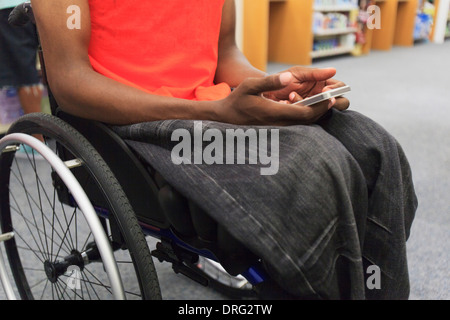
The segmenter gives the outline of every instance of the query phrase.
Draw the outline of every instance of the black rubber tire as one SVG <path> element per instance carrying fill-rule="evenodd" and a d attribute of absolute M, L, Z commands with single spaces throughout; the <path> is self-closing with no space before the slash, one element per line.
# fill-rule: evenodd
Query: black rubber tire
<path fill-rule="evenodd" d="M 109 205 L 110 214 L 114 217 L 123 239 L 123 243 L 129 252 L 139 284 L 141 299 L 161 299 L 161 294 L 158 279 L 150 251 L 144 235 L 132 208 L 124 192 L 113 174 L 102 158 L 82 135 L 67 123 L 52 115 L 40 113 L 24 115 L 10 127 L 8 134 L 13 133 L 40 134 L 55 141 L 61 145 L 82 162 L 84 167 L 101 192 Z M 9 190 L 8 186 L 12 159 L 7 156 L 0 156 L 0 221 L 3 233 L 11 231 L 9 226 L 10 222 Z M 13 277 L 18 285 L 24 279 L 22 270 L 16 260 L 19 257 L 15 241 L 9 241 L 5 242 L 6 253 L 10 264 L 19 268 L 12 268 Z M 19 292 L 22 299 L 32 299 L 26 283 Z"/>

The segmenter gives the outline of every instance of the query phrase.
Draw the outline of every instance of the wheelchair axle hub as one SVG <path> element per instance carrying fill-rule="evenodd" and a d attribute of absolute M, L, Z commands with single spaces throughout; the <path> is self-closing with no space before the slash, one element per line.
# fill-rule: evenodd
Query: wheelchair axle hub
<path fill-rule="evenodd" d="M 80 270 L 84 270 L 84 261 L 80 252 L 73 250 L 70 255 L 67 256 L 62 260 L 55 262 L 51 262 L 47 259 L 44 263 L 44 270 L 49 281 L 53 283 L 57 282 L 57 281 L 60 276 L 65 274 L 70 266 L 77 266 Z"/>

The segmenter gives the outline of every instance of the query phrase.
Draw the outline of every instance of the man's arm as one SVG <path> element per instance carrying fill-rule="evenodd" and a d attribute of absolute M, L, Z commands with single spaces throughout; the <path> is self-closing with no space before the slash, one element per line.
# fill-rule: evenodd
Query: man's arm
<path fill-rule="evenodd" d="M 232 87 L 236 87 L 244 80 L 249 77 L 263 77 L 267 74 L 253 67 L 236 45 L 235 36 L 236 15 L 235 0 L 226 0 L 223 8 L 221 30 L 219 41 L 219 55 L 218 66 L 215 79 L 216 83 L 223 82 L 227 83 Z M 276 101 L 288 101 L 292 103 L 321 92 L 325 90 L 336 88 L 345 85 L 342 82 L 332 79 L 336 72 L 334 68 L 322 69 L 315 69 L 295 66 L 285 71 L 291 72 L 294 76 L 292 82 L 282 90 L 274 92 L 266 92 L 265 96 Z M 348 100 L 344 98 L 340 98 L 331 100 L 334 107 L 342 110 L 347 108 L 349 104 Z"/>
<path fill-rule="evenodd" d="M 328 110 L 328 103 L 323 103 L 315 107 L 291 106 L 260 97 L 260 93 L 282 89 L 292 82 L 294 76 L 290 72 L 261 78 L 257 71 L 248 65 L 242 71 L 230 70 L 240 76 L 231 79 L 229 71 L 219 73 L 218 78 L 232 85 L 235 81 L 241 83 L 227 98 L 216 101 L 193 101 L 149 94 L 110 79 L 94 71 L 91 66 L 88 55 L 90 36 L 90 16 L 88 0 L 32 0 L 33 7 L 44 53 L 47 75 L 52 92 L 63 110 L 74 115 L 113 124 L 128 124 L 156 120 L 175 119 L 210 120 L 237 124 L 280 125 L 307 123 L 313 123 Z M 67 8 L 75 3 L 81 10 L 81 29 L 67 29 Z M 233 61 L 233 54 L 219 58 L 223 61 Z M 227 0 L 227 7 L 234 0 Z M 224 30 L 229 26 L 225 20 Z M 224 12 L 228 12 L 226 7 Z"/>
<path fill-rule="evenodd" d="M 215 80 L 216 83 L 225 82 L 232 87 L 236 87 L 245 79 L 249 77 L 264 77 L 266 73 L 253 67 L 237 46 L 235 36 L 236 15 L 235 0 L 226 0 L 223 8 L 222 15 L 221 28 L 219 40 L 219 57 Z"/>
<path fill-rule="evenodd" d="M 40 35 L 47 69 L 49 84 L 61 108 L 69 113 L 79 116 L 115 124 L 124 124 L 164 119 L 211 119 L 213 110 L 210 104 L 148 94 L 140 90 L 122 84 L 108 78 L 94 71 L 91 66 L 88 56 L 88 49 L 90 38 L 90 16 L 88 0 L 33 0 L 32 4 Z M 81 10 L 81 29 L 67 29 L 67 8 L 75 3 Z"/>

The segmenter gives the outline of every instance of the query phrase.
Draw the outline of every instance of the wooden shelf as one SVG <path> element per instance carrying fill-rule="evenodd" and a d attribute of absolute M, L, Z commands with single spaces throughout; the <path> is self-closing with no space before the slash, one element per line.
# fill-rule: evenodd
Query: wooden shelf
<path fill-rule="evenodd" d="M 358 7 L 347 5 L 345 6 L 314 6 L 314 11 L 327 12 L 348 12 L 356 9 L 357 11 Z"/>
<path fill-rule="evenodd" d="M 314 0 L 288 0 L 282 3 L 270 3 L 269 30 L 269 40 L 268 57 L 270 61 L 279 62 L 288 64 L 305 65 L 310 65 L 312 61 L 310 54 L 312 50 L 314 37 L 312 29 L 313 19 L 313 8 Z M 259 2 L 262 0 L 256 0 Z"/>
<path fill-rule="evenodd" d="M 394 35 L 394 40 L 393 45 L 400 46 L 414 46 L 414 31 L 417 12 L 418 4 L 419 6 L 418 0 L 398 0 L 397 14 Z"/>
<path fill-rule="evenodd" d="M 350 53 L 354 50 L 354 47 L 339 47 L 337 48 L 326 50 L 312 51 L 310 55 L 311 55 L 311 58 L 319 58 L 332 56 Z"/>
<path fill-rule="evenodd" d="M 255 67 L 265 70 L 268 61 L 278 62 L 287 64 L 312 65 L 312 59 L 323 54 L 313 53 L 313 42 L 315 37 L 333 36 L 355 32 L 355 29 L 335 30 L 327 30 L 314 34 L 313 29 L 313 17 L 315 11 L 330 12 L 344 12 L 357 9 L 353 6 L 314 6 L 314 0 L 241 0 L 243 4 L 243 52 Z M 414 46 L 413 36 L 417 9 L 419 0 L 376 0 L 376 5 L 380 7 L 381 13 L 381 29 L 366 30 L 365 36 L 366 42 L 361 51 L 364 54 L 368 54 L 372 49 L 389 50 L 395 45 L 406 46 Z M 346 54 L 354 49 L 346 50 Z"/>
<path fill-rule="evenodd" d="M 261 70 L 265 70 L 267 66 L 268 56 L 268 39 L 269 35 L 268 31 L 269 27 L 269 8 L 270 2 L 267 0 L 242 0 L 243 12 L 243 31 L 242 50 L 252 65 Z"/>
<path fill-rule="evenodd" d="M 350 28 L 340 29 L 328 29 L 317 31 L 314 32 L 314 36 L 317 37 L 328 36 L 337 35 L 341 35 L 358 32 L 356 28 L 352 28 L 348 27 Z"/>
<path fill-rule="evenodd" d="M 371 38 L 371 48 L 378 50 L 390 50 L 394 45 L 405 46 L 413 46 L 414 42 L 414 29 L 417 9 L 418 7 L 418 0 L 377 0 L 376 3 L 380 8 L 381 12 L 381 29 L 368 30 L 369 37 Z"/>
<path fill-rule="evenodd" d="M 325 12 L 342 12 L 354 10 L 355 6 L 314 6 L 314 0 L 287 0 L 281 1 L 259 0 L 243 0 L 244 8 L 243 52 L 252 64 L 258 68 L 265 70 L 267 65 L 267 61 L 271 61 L 289 64 L 306 65 L 312 65 L 312 59 L 316 57 L 316 53 L 312 54 L 313 48 L 313 42 L 315 37 L 333 36 L 355 32 L 355 29 L 350 28 L 342 30 L 327 30 L 318 32 L 314 35 L 312 27 L 314 10 L 319 10 Z M 331 52 L 327 55 L 334 55 Z M 347 53 L 352 50 L 346 50 Z M 321 52 L 319 56 L 324 55 Z"/>

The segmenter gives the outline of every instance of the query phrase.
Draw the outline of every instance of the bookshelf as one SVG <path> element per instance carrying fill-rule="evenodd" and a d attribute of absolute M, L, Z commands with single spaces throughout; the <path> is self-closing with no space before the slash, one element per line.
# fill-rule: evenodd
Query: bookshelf
<path fill-rule="evenodd" d="M 311 64 L 311 53 L 314 39 L 312 30 L 313 16 L 313 0 L 289 0 L 282 2 L 272 2 L 270 5 L 268 49 L 268 57 L 270 61 L 292 64 L 308 65 Z"/>
<path fill-rule="evenodd" d="M 313 7 L 313 25 L 312 29 L 313 35 L 313 47 L 310 54 L 312 59 L 350 53 L 355 50 L 356 34 L 358 31 L 357 20 L 359 9 L 357 0 L 315 0 Z"/>
<path fill-rule="evenodd" d="M 316 0 L 243 0 L 243 42 L 242 49 L 247 58 L 257 67 L 264 70 L 268 61 L 290 64 L 311 65 L 313 59 L 354 52 L 353 37 L 355 30 L 351 22 L 358 10 L 357 1 L 350 0 L 343 4 L 337 0 L 338 5 L 317 4 Z M 381 8 L 381 29 L 366 30 L 365 35 L 366 41 L 361 50 L 361 54 L 368 54 L 372 49 L 381 50 L 390 50 L 394 45 L 407 46 L 412 46 L 414 42 L 413 36 L 416 13 L 419 0 L 376 0 L 375 4 Z M 314 30 L 313 22 L 317 13 L 325 14 L 332 13 L 340 13 L 348 16 L 350 23 L 346 27 L 333 29 Z M 320 52 L 315 50 L 319 39 L 332 39 L 337 38 L 349 45 L 331 46 L 328 51 L 321 48 Z M 335 0 L 324 0 L 331 3 Z"/>
<path fill-rule="evenodd" d="M 353 2 L 353 6 L 349 4 L 341 5 L 315 5 L 315 0 L 243 0 L 243 41 L 242 48 L 244 53 L 253 65 L 264 70 L 268 60 L 278 62 L 291 64 L 308 65 L 312 64 L 312 59 L 316 58 L 348 53 L 353 50 L 353 46 L 344 46 L 327 50 L 313 51 L 315 40 L 325 42 L 322 47 L 326 47 L 326 41 L 338 38 L 346 38 L 355 32 L 355 28 L 347 25 L 342 28 L 338 28 L 318 30 L 313 31 L 314 13 L 320 12 L 326 15 L 338 12 L 348 15 L 350 11 L 356 9 L 356 0 L 349 0 L 348 3 Z"/>

